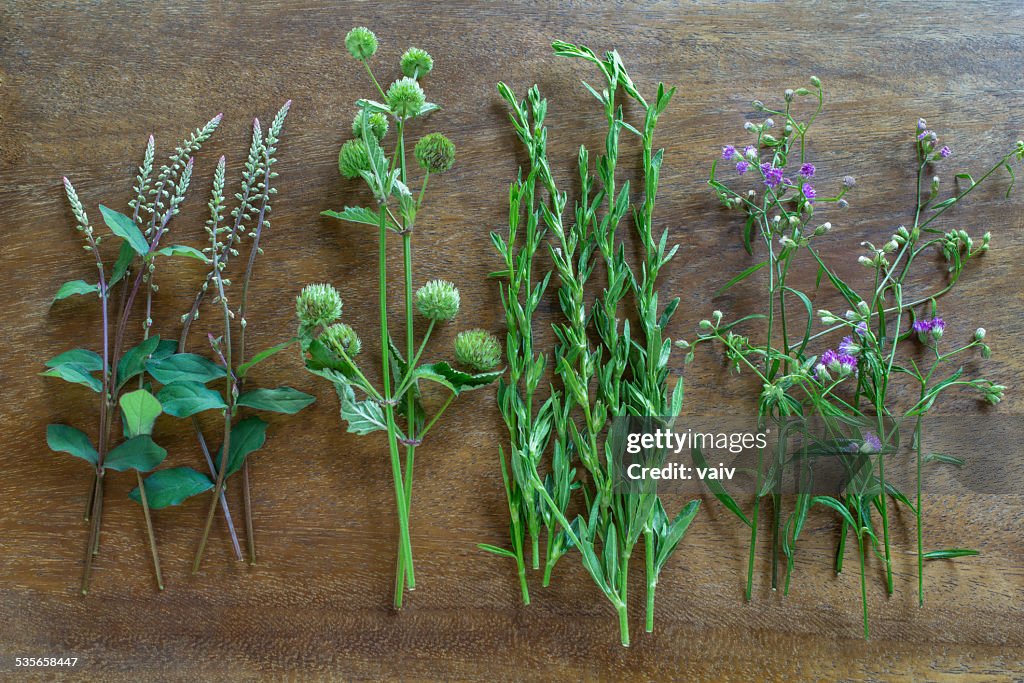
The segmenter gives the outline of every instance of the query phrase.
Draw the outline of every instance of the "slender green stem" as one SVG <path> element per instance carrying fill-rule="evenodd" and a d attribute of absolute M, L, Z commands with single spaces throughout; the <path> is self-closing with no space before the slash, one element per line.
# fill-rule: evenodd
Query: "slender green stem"
<path fill-rule="evenodd" d="M 645 624 L 646 632 L 653 632 L 654 624 L 654 614 L 655 594 L 658 578 L 655 568 L 654 545 L 653 531 L 650 529 L 644 529 L 645 549 L 645 558 L 647 585 L 646 604 L 646 619 Z"/>

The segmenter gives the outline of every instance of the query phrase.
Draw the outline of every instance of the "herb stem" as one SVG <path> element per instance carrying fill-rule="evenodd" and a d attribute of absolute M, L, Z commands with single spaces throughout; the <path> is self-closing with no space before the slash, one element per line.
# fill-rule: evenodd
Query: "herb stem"
<path fill-rule="evenodd" d="M 149 543 L 152 556 L 158 589 L 162 591 L 164 586 L 153 526 L 144 483 L 140 472 L 136 470 L 137 483 L 144 515 Z"/>

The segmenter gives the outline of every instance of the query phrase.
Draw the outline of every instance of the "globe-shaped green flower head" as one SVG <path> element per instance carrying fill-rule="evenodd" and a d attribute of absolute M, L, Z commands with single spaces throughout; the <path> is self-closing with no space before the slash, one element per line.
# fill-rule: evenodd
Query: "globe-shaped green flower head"
<path fill-rule="evenodd" d="M 402 55 L 400 63 L 403 74 L 408 77 L 417 79 L 426 75 L 433 69 L 433 59 L 426 51 L 415 47 L 411 47 Z"/>
<path fill-rule="evenodd" d="M 352 57 L 358 60 L 364 60 L 373 56 L 377 50 L 378 42 L 374 33 L 369 29 L 365 27 L 356 27 L 349 31 L 345 39 L 345 45 Z"/>
<path fill-rule="evenodd" d="M 453 166 L 455 159 L 455 145 L 441 133 L 432 133 L 425 136 L 418 141 L 414 149 L 414 154 L 420 166 L 427 171 L 434 174 L 444 173 Z"/>
<path fill-rule="evenodd" d="M 455 318 L 460 308 L 460 293 L 453 283 L 441 280 L 433 280 L 428 282 L 416 292 L 416 305 L 421 314 L 428 319 L 434 321 L 449 321 Z"/>
<path fill-rule="evenodd" d="M 416 116 L 425 103 L 425 95 L 419 83 L 413 78 L 405 77 L 394 82 L 388 89 L 386 96 L 386 102 L 397 117 L 404 118 L 410 118 Z"/>
<path fill-rule="evenodd" d="M 361 350 L 361 342 L 356 332 L 349 325 L 342 323 L 335 323 L 326 328 L 318 339 L 331 351 L 337 355 L 351 358 L 359 354 Z"/>
<path fill-rule="evenodd" d="M 353 133 L 357 139 L 361 139 L 363 134 L 363 128 L 364 120 L 371 133 L 378 142 L 383 140 L 389 128 L 387 117 L 382 112 L 371 112 L 365 109 L 360 109 L 355 116 L 353 122 L 352 127 Z"/>
<path fill-rule="evenodd" d="M 340 294 L 332 285 L 324 283 L 308 284 L 298 295 L 296 305 L 296 313 L 301 325 L 312 328 L 321 325 L 328 325 L 342 316 L 343 303 Z"/>
<path fill-rule="evenodd" d="M 490 371 L 499 364 L 501 357 L 501 348 L 499 342 L 491 333 L 481 329 L 471 329 L 460 333 L 455 340 L 455 355 L 458 362 L 469 367 L 478 372 Z"/>
<path fill-rule="evenodd" d="M 355 139 L 347 142 L 343 145 L 339 153 L 338 164 L 340 173 L 346 178 L 352 179 L 360 177 L 360 171 L 370 171 L 370 164 L 366 144 L 360 139 Z"/>

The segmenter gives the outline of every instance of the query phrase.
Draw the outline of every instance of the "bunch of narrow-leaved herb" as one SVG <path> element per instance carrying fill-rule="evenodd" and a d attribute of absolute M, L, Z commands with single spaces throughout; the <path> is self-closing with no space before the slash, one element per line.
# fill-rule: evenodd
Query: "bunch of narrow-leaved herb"
<path fill-rule="evenodd" d="M 413 292 L 412 239 L 429 177 L 449 171 L 455 160 L 455 147 L 442 133 L 429 133 L 418 140 L 412 154 L 424 173 L 417 193 L 410 190 L 405 128 L 413 121 L 439 108 L 426 100 L 420 81 L 434 68 L 431 56 L 419 48 L 410 48 L 400 57 L 403 76 L 383 91 L 368 64 L 377 49 L 377 37 L 368 29 L 360 27 L 351 30 L 344 41 L 351 55 L 364 65 L 383 102 L 359 99 L 352 127 L 355 138 L 345 143 L 339 154 L 339 170 L 346 179 L 362 178 L 372 193 L 376 208 L 348 207 L 339 212 L 325 211 L 326 216 L 378 229 L 381 389 L 374 386 L 355 362 L 363 344 L 351 326 L 336 322 L 342 314 L 342 300 L 334 286 L 316 283 L 305 287 L 297 299 L 298 332 L 307 369 L 334 382 L 341 404 L 341 416 L 356 435 L 386 430 L 399 520 L 399 547 L 393 605 L 400 609 L 405 588 L 415 588 L 409 525 L 415 451 L 451 403 L 461 393 L 493 383 L 503 371 L 494 371 L 501 358 L 500 343 L 488 332 L 478 329 L 461 332 L 455 340 L 455 360 L 472 372 L 456 369 L 446 362 L 418 364 L 436 324 L 454 320 L 460 306 L 459 292 L 452 283 L 434 279 Z M 405 336 L 403 353 L 390 335 L 387 311 L 387 243 L 389 231 L 401 236 L 404 268 Z M 429 417 L 421 397 L 420 381 L 439 383 L 450 395 Z M 429 321 L 418 347 L 414 328 L 416 308 Z M 395 149 L 389 160 L 381 146 L 393 122 Z M 356 389 L 367 397 L 358 401 Z M 404 464 L 399 452 L 405 446 Z"/>
<path fill-rule="evenodd" d="M 223 509 L 237 557 L 241 555 L 224 493 L 228 477 L 241 470 L 247 544 L 251 564 L 256 558 L 252 519 L 248 456 L 264 445 L 268 423 L 254 415 L 237 421 L 239 408 L 294 414 L 314 402 L 314 397 L 286 386 L 273 389 L 245 389 L 248 373 L 257 364 L 296 341 L 285 342 L 247 358 L 246 333 L 248 328 L 249 288 L 257 256 L 262 253 L 261 238 L 270 224 L 271 198 L 276 192 L 271 183 L 277 175 L 272 169 L 281 132 L 291 101 L 282 106 L 264 136 L 259 120 L 254 121 L 252 139 L 237 198 L 239 203 L 226 218 L 224 196 L 226 162 L 222 156 L 215 171 L 206 229 L 211 245 L 203 250 L 210 269 L 194 299 L 192 308 L 183 318 L 184 328 L 178 342 L 179 354 L 149 363 L 150 374 L 164 385 L 157 395 L 167 413 L 180 417 L 190 417 L 214 482 L 183 469 L 161 470 L 146 479 L 145 489 L 162 490 L 197 480 L 203 490 L 214 489 L 192 571 L 198 572 L 218 502 Z M 219 335 L 207 334 L 216 361 L 186 351 L 188 333 L 192 323 L 198 319 L 200 305 L 211 287 L 222 325 Z M 229 304 L 226 290 L 232 283 L 224 276 L 230 259 L 239 255 L 238 248 L 246 236 L 250 238 L 250 252 L 244 264 L 239 305 L 234 311 Z M 223 412 L 222 448 L 212 457 L 196 416 L 207 409 Z M 225 381 L 223 394 L 205 386 L 217 378 Z"/>
<path fill-rule="evenodd" d="M 724 488 L 712 488 L 717 497 L 751 529 L 746 595 L 750 599 L 761 498 L 772 497 L 772 587 L 778 584 L 780 553 L 787 557 L 786 591 L 789 585 L 797 539 L 812 505 L 825 504 L 840 515 L 841 531 L 835 569 L 841 571 L 848 531 L 857 539 L 865 638 L 868 632 L 865 556 L 870 547 L 886 566 L 886 592 L 894 593 L 890 528 L 890 499 L 909 508 L 916 519 L 918 598 L 923 605 L 924 560 L 952 558 L 976 554 L 973 550 L 957 548 L 924 552 L 922 517 L 922 468 L 928 461 L 963 463 L 956 457 L 923 453 L 922 418 L 933 408 L 940 394 L 955 386 L 971 387 L 990 403 L 999 403 L 1005 388 L 986 379 L 962 379 L 963 368 L 951 371 L 948 361 L 973 348 L 986 358 L 990 355 L 983 327 L 961 337 L 961 343 L 942 343 L 947 323 L 937 315 L 936 299 L 951 290 L 969 260 L 989 250 L 989 232 L 977 243 L 962 229 L 943 231 L 934 222 L 994 173 L 1005 167 L 1013 181 L 1012 161 L 1024 159 L 1024 142 L 1019 142 L 976 181 L 968 172 L 956 173 L 957 188 L 951 196 L 940 200 L 940 179 L 931 173 L 953 153 L 921 119 L 914 131 L 916 182 L 912 224 L 898 227 L 879 247 L 865 241 L 866 253 L 857 259 L 870 273 L 866 289 L 843 280 L 816 247 L 832 225 L 815 217 L 825 203 L 847 208 L 844 196 L 855 180 L 847 175 L 835 196 L 821 197 L 815 187 L 820 172 L 806 157 L 807 131 L 823 107 L 821 80 L 812 77 L 812 87 L 786 91 L 781 111 L 753 103 L 768 119 L 745 125 L 752 139 L 742 150 L 726 145 L 722 155 L 739 176 L 754 177 L 744 188 L 722 182 L 716 161 L 709 182 L 725 206 L 744 213 L 744 245 L 751 254 L 757 236 L 766 248 L 764 259 L 728 281 L 729 288 L 764 268 L 768 273 L 766 314 L 724 323 L 721 312 L 702 322 L 698 342 L 720 342 L 730 363 L 754 372 L 762 385 L 757 412 L 762 423 L 814 418 L 821 422 L 824 453 L 844 463 L 846 484 L 833 495 L 815 495 L 807 488 L 798 489 L 793 509 L 787 517 L 782 510 L 782 482 L 787 469 L 807 475 L 807 459 L 821 453 L 801 452 L 793 459 L 783 438 L 768 456 L 759 451 L 754 503 L 749 519 Z M 809 295 L 790 285 L 800 267 L 816 268 L 818 282 L 827 281 L 850 308 L 844 315 L 816 311 L 826 329 L 812 334 L 814 308 Z M 886 479 L 886 456 L 901 450 L 900 429 L 911 432 L 910 444 L 916 458 L 916 481 L 913 501 Z M 948 276 L 932 290 L 909 294 L 904 291 L 927 278 L 911 276 L 912 268 L 930 251 L 948 262 Z M 767 319 L 766 338 L 758 344 L 732 330 L 754 317 Z M 817 105 L 806 121 L 795 118 L 794 101 L 809 96 Z M 834 348 L 818 350 L 816 340 L 837 333 L 845 335 Z M 910 405 L 898 399 L 897 387 L 909 387 L 916 400 Z"/>
<path fill-rule="evenodd" d="M 73 349 L 48 360 L 45 374 L 84 386 L 99 394 L 99 424 L 96 445 L 84 431 L 60 423 L 47 426 L 47 442 L 52 451 L 65 452 L 87 461 L 94 471 L 85 518 L 90 524 L 81 590 L 88 591 L 93 558 L 99 553 L 106 475 L 107 471 L 135 470 L 138 483 L 142 481 L 140 472 L 152 470 L 164 460 L 167 452 L 151 439 L 155 420 L 163 412 L 161 402 L 153 396 L 145 379 L 150 362 L 175 356 L 175 344 L 151 333 L 155 266 L 159 255 L 182 255 L 203 259 L 201 252 L 186 246 L 161 247 L 173 217 L 178 214 L 191 180 L 193 165 L 192 157 L 220 124 L 220 114 L 187 138 L 153 177 L 155 144 L 151 135 L 135 184 L 130 216 L 99 205 L 105 223 L 121 243 L 116 261 L 108 269 L 100 250 L 102 236 L 97 235 L 71 182 L 65 177 L 64 186 L 78 227 L 97 268 L 97 283 L 78 279 L 61 285 L 54 302 L 75 295 L 97 295 L 101 306 L 100 353 L 84 348 Z M 149 509 L 159 502 L 140 495 L 158 588 L 164 587 Z M 145 298 L 142 341 L 125 351 L 131 320 L 139 294 L 144 288 Z M 120 413 L 124 438 L 120 443 L 112 426 Z"/>
<path fill-rule="evenodd" d="M 584 566 L 618 613 L 622 645 L 629 645 L 627 586 L 630 558 L 642 533 L 645 543 L 647 586 L 647 631 L 653 630 L 653 599 L 659 575 L 698 510 L 698 501 L 691 501 L 673 520 L 668 517 L 654 487 L 622 491 L 615 484 L 624 433 L 608 428 L 609 418 L 640 417 L 671 419 L 680 412 L 683 396 L 681 380 L 670 397 L 667 380 L 671 341 L 662 334 L 679 301 L 675 298 L 660 309 L 656 281 L 662 267 L 672 259 L 677 247 L 667 249 L 667 233 L 654 237 L 653 216 L 663 150 L 655 150 L 652 142 L 657 122 L 675 91 L 660 84 L 653 104 L 646 101 L 635 88 L 617 52 L 611 51 L 601 58 L 587 48 L 556 41 L 553 46 L 557 55 L 583 59 L 597 66 L 605 82 L 598 90 L 584 84 L 602 105 L 608 126 L 604 150 L 591 169 L 589 152 L 581 146 L 578 162 L 581 193 L 575 204 L 575 221 L 567 227 L 562 220 L 568 194 L 559 191 L 546 156 L 545 104 L 535 87 L 521 103 L 504 84 L 498 89 L 512 108 L 512 122 L 531 159 L 528 174 L 512 185 L 509 239 L 493 233 L 492 240 L 504 258 L 509 285 L 502 294 L 509 325 L 509 358 L 514 370 L 511 383 L 502 387 L 501 407 L 511 434 L 509 457 L 515 485 L 506 484 L 512 522 L 513 552 L 521 568 L 524 533 L 536 537 L 535 506 L 550 532 L 545 581 L 554 562 L 571 547 L 579 548 Z M 530 417 L 544 359 L 532 353 L 531 319 L 548 278 L 532 286 L 532 263 L 545 229 L 553 233 L 556 243 L 549 249 L 561 285 L 557 296 L 567 321 L 556 325 L 555 371 L 563 386 Z M 644 202 L 632 204 L 628 181 L 618 186 L 617 167 L 622 132 L 639 137 L 643 154 Z M 630 211 L 643 251 L 643 260 L 636 268 L 627 262 L 624 245 L 615 239 L 621 222 Z M 574 485 L 572 463 L 578 459 L 588 476 L 579 482 L 586 514 L 569 523 L 565 513 Z M 645 112 L 639 129 L 627 123 L 616 97 L 620 89 Z M 607 278 L 590 307 L 584 300 L 597 259 L 603 264 Z M 542 451 L 549 438 L 554 442 L 549 475 L 541 477 Z M 515 250 L 521 211 L 527 222 L 525 247 Z M 641 334 L 634 336 L 626 313 L 630 303 Z M 538 181 L 547 195 L 546 203 L 537 198 Z M 552 542 L 554 526 L 562 528 Z"/>

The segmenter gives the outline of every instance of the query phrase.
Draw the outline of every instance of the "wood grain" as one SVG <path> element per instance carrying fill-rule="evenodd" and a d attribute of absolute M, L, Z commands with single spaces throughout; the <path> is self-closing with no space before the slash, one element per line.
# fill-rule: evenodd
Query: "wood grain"
<path fill-rule="evenodd" d="M 511 565 L 475 550 L 476 542 L 506 543 L 507 519 L 495 449 L 504 431 L 490 390 L 461 400 L 418 459 L 412 528 L 418 585 L 401 614 L 389 610 L 396 531 L 384 438 L 344 434 L 332 389 L 302 371 L 293 353 L 262 365 L 255 380 L 266 387 L 286 381 L 321 398 L 301 419 L 274 420 L 268 445 L 252 462 L 261 561 L 254 569 L 233 562 L 219 522 L 201 575 L 187 573 L 206 506 L 200 500 L 155 515 L 168 590 L 154 591 L 140 510 L 126 498 L 131 476 L 110 481 L 101 552 L 88 598 L 76 594 L 86 530 L 81 518 L 89 483 L 86 469 L 45 449 L 44 426 L 54 421 L 96 422 L 85 393 L 37 376 L 42 361 L 76 342 L 96 346 L 96 308 L 82 299 L 46 308 L 60 281 L 93 274 L 72 229 L 59 178 L 70 175 L 95 220 L 99 202 L 123 208 L 149 132 L 165 154 L 186 131 L 224 110 L 224 124 L 196 160 L 194 191 L 174 225 L 174 241 L 197 244 L 202 233 L 202 210 L 216 158 L 226 153 L 233 179 L 240 169 L 252 116 L 267 120 L 285 98 L 295 100 L 280 149 L 280 190 L 259 270 L 250 333 L 256 349 L 293 333 L 293 298 L 305 281 L 332 281 L 344 290 L 347 317 L 375 350 L 374 234 L 318 216 L 321 210 L 367 200 L 362 189 L 337 177 L 336 151 L 348 137 L 354 99 L 370 94 L 364 74 L 344 53 L 343 36 L 354 24 L 371 26 L 382 40 L 376 69 L 390 77 L 407 45 L 424 46 L 437 60 L 427 93 L 445 108 L 422 127 L 448 132 L 460 150 L 456 169 L 434 182 L 417 237 L 417 281 L 440 276 L 459 283 L 465 307 L 459 324 L 439 335 L 446 346 L 460 325 L 502 330 L 503 318 L 491 272 L 498 262 L 486 234 L 506 221 L 507 187 L 521 158 L 494 85 L 500 78 L 521 93 L 535 81 L 550 98 L 551 152 L 560 177 L 570 179 L 577 144 L 600 145 L 602 121 L 578 79 L 595 77 L 584 65 L 550 56 L 554 37 L 620 51 L 639 87 L 649 93 L 660 79 L 681 89 L 664 118 L 659 141 L 666 149 L 657 221 L 683 247 L 661 290 L 683 298 L 671 335 L 687 338 L 713 307 L 741 314 L 759 306 L 754 286 L 712 296 L 725 279 L 750 263 L 740 247 L 735 218 L 718 209 L 704 182 L 720 144 L 741 142 L 750 98 L 773 99 L 817 73 L 829 92 L 827 116 L 810 144 L 823 178 L 858 177 L 851 209 L 834 217 L 834 255 L 854 262 L 860 240 L 880 240 L 910 216 L 913 160 L 907 132 L 921 115 L 941 131 L 965 167 L 977 172 L 1024 132 L 1019 60 L 1024 46 L 1024 6 L 1014 0 L 980 3 L 673 3 L 271 2 L 77 3 L 8 1 L 0 9 L 0 298 L 4 303 L 0 444 L 0 672 L 14 672 L 14 657 L 72 655 L 82 658 L 72 676 L 89 680 L 371 680 L 1024 681 L 1024 544 L 1021 540 L 1021 494 L 931 499 L 924 512 L 929 536 L 938 547 L 967 543 L 984 551 L 979 558 L 931 565 L 926 606 L 915 607 L 910 517 L 896 520 L 896 594 L 886 599 L 879 579 L 869 585 L 874 638 L 861 641 L 856 576 L 828 571 L 837 530 L 831 516 L 811 515 L 791 596 L 773 594 L 759 565 L 754 601 L 741 600 L 746 541 L 737 521 L 711 498 L 662 577 L 655 634 L 641 634 L 640 602 L 634 606 L 635 646 L 619 648 L 613 614 L 576 561 L 562 560 L 550 589 L 534 588 L 534 605 L 521 607 Z M 997 412 L 1019 415 L 1024 374 L 1019 342 L 1024 245 L 1020 199 L 1003 201 L 995 182 L 943 224 L 993 232 L 994 250 L 970 269 L 948 304 L 949 335 L 987 326 L 996 352 L 985 373 L 1015 389 Z M 705 352 L 685 371 L 688 409 L 752 410 L 750 386 Z M 155 327 L 175 337 L 198 271 L 190 264 L 164 264 Z M 200 464 L 187 425 L 163 418 L 158 425 L 174 464 Z M 54 678 L 60 673 L 22 671 L 11 678 Z M 954 409 L 977 411 L 966 397 Z"/>

